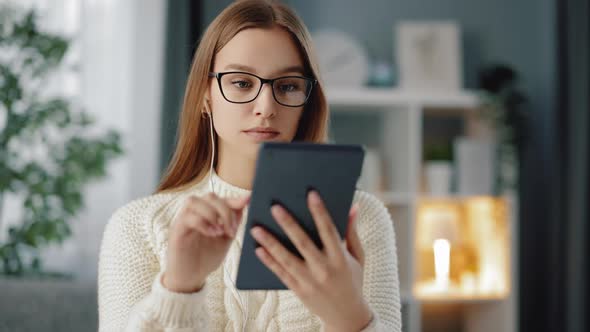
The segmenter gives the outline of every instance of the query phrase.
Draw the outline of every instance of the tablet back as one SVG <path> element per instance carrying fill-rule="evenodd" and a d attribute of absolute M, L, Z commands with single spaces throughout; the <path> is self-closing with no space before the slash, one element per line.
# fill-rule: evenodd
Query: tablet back
<path fill-rule="evenodd" d="M 255 248 L 259 246 L 249 233 L 253 225 L 260 225 L 270 232 L 290 250 L 298 256 L 301 257 L 291 242 L 271 215 L 270 208 L 275 203 L 281 204 L 294 216 L 318 247 L 323 247 L 307 205 L 307 192 L 312 189 L 318 190 L 341 236 L 344 237 L 348 221 L 348 214 L 361 170 L 364 156 L 364 149 L 357 145 L 314 144 L 304 143 L 265 143 L 261 145 L 257 163 L 252 196 L 248 213 L 236 284 L 237 288 L 254 290 L 269 289 L 286 289 L 285 285 L 255 256 Z"/>

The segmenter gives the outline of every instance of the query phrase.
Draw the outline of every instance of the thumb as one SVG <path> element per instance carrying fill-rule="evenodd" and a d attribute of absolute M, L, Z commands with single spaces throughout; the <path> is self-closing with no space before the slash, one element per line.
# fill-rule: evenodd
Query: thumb
<path fill-rule="evenodd" d="M 233 211 L 238 221 L 241 221 L 242 217 L 243 210 L 250 201 L 250 194 L 237 198 L 227 199 L 226 201 L 231 210 Z"/>
<path fill-rule="evenodd" d="M 349 222 L 347 230 L 346 239 L 346 244 L 347 248 L 351 255 L 357 259 L 362 266 L 364 266 L 364 253 L 361 242 L 356 229 L 356 222 L 358 214 L 358 205 L 355 204 L 351 209 L 349 215 Z"/>
<path fill-rule="evenodd" d="M 230 208 L 236 212 L 238 212 L 242 210 L 250 201 L 251 194 L 247 194 L 247 195 L 240 197 L 227 199 L 226 202 Z"/>

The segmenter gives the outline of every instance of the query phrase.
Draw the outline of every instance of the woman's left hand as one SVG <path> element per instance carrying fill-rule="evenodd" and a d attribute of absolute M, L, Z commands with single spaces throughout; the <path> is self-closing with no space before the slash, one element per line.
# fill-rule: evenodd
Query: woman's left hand
<path fill-rule="evenodd" d="M 310 311 L 321 319 L 326 331 L 359 331 L 370 323 L 372 313 L 362 295 L 364 253 L 353 223 L 358 210 L 355 205 L 350 209 L 348 229 L 345 242 L 341 241 L 340 236 L 326 208 L 317 192 L 311 191 L 308 196 L 308 205 L 324 248 L 320 250 L 293 218 L 282 206 L 274 205 L 271 209 L 272 215 L 304 258 L 304 261 L 290 252 L 273 236 L 261 227 L 254 227 L 251 233 L 261 246 L 255 250 L 258 257 L 295 294 Z"/>

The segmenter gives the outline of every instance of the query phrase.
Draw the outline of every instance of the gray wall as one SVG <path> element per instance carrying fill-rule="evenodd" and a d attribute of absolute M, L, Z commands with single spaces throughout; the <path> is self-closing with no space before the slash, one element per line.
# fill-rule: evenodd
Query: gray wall
<path fill-rule="evenodd" d="M 553 87 L 556 75 L 555 60 L 556 45 L 554 1 L 550 0 L 394 0 L 373 0 L 369 1 L 351 0 L 286 0 L 303 19 L 311 31 L 327 27 L 339 29 L 353 35 L 365 45 L 371 57 L 380 60 L 393 61 L 393 25 L 400 20 L 456 20 L 460 24 L 463 35 L 464 80 L 466 88 L 475 88 L 477 71 L 481 65 L 491 62 L 503 62 L 512 65 L 521 75 L 522 86 L 530 97 L 534 112 L 545 112 L 554 103 L 555 97 Z M 207 24 L 226 6 L 233 1 L 223 0 L 204 0 L 203 22 Z"/>

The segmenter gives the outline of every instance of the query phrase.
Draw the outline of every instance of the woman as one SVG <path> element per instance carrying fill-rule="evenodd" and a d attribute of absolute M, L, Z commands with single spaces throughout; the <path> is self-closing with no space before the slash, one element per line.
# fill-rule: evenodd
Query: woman
<path fill-rule="evenodd" d="M 272 207 L 272 214 L 301 252 L 305 260 L 293 256 L 269 234 L 258 228 L 252 229 L 252 235 L 262 245 L 255 253 L 289 287 L 289 291 L 237 291 L 233 282 L 244 234 L 244 222 L 259 144 L 264 141 L 295 141 L 324 142 L 326 137 L 328 110 L 312 48 L 309 33 L 299 18 L 286 6 L 270 1 L 239 1 L 226 8 L 209 26 L 196 52 L 188 80 L 181 118 L 176 151 L 156 193 L 128 204 L 114 213 L 105 229 L 99 261 L 99 331 L 401 331 L 401 322 L 395 241 L 391 219 L 383 204 L 367 193 L 356 192 L 349 222 L 349 231 L 344 241 L 340 240 L 317 192 L 310 193 L 308 203 L 325 247 L 319 251 L 289 214 L 279 206 Z"/>

